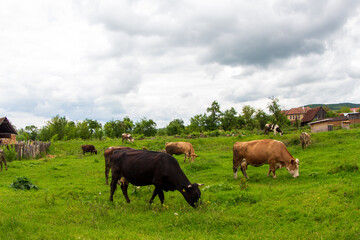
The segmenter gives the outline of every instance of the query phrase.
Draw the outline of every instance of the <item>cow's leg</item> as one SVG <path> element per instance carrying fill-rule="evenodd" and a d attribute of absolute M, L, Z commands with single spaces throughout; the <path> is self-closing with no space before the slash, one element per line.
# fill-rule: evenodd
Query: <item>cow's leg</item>
<path fill-rule="evenodd" d="M 234 179 L 237 179 L 237 175 L 238 167 L 240 166 L 240 162 L 237 157 L 234 156 L 233 161 L 233 167 Z"/>
<path fill-rule="evenodd" d="M 164 202 L 164 195 L 163 190 L 159 188 L 158 191 L 158 195 L 160 199 L 162 205 Z"/>
<path fill-rule="evenodd" d="M 155 187 L 153 194 L 149 202 L 150 204 L 154 202 L 153 201 L 157 194 L 158 194 L 157 187 Z"/>
<path fill-rule="evenodd" d="M 1 168 L 0 172 L 1 172 L 3 168 L 3 163 L 1 159 L 0 162 Z"/>
<path fill-rule="evenodd" d="M 112 176 L 112 180 L 110 186 L 110 196 L 109 200 L 112 201 L 113 201 L 113 196 L 115 192 L 117 187 L 117 183 L 120 178 L 121 177 Z"/>
<path fill-rule="evenodd" d="M 121 183 L 121 188 L 124 196 L 128 204 L 129 202 L 130 204 L 130 200 L 127 193 L 128 186 L 128 182 L 126 180 L 122 182 Z"/>
<path fill-rule="evenodd" d="M 268 176 L 270 176 L 270 172 L 274 173 L 273 174 L 273 178 L 276 178 L 275 169 L 276 171 L 276 161 L 271 161 L 270 159 L 269 163 L 270 167 L 269 168 Z"/>
<path fill-rule="evenodd" d="M 185 154 L 184 157 L 185 155 L 184 160 L 184 164 L 186 162 L 187 154 L 185 152 Z"/>
<path fill-rule="evenodd" d="M 243 174 L 245 177 L 246 178 L 248 178 L 246 171 L 247 167 L 248 163 L 247 165 L 246 159 L 243 159 L 241 163 L 241 170 Z"/>
<path fill-rule="evenodd" d="M 106 162 L 105 163 L 105 171 L 106 185 L 108 185 L 109 172 L 111 167 L 111 165 Z"/>

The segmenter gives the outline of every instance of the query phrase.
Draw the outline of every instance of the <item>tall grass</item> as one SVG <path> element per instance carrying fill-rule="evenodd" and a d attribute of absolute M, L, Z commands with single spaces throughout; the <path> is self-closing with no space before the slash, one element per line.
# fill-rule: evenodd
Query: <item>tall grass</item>
<path fill-rule="evenodd" d="M 11 161 L 8 170 L 0 172 L 0 239 L 192 239 L 360 239 L 360 192 L 359 161 L 360 129 L 350 129 L 311 135 L 313 144 L 303 151 L 296 139 L 300 133 L 285 134 L 284 136 L 245 135 L 230 137 L 215 137 L 188 139 L 165 137 L 141 140 L 127 145 L 139 149 L 159 150 L 164 148 L 165 141 L 191 141 L 198 156 L 194 163 L 183 162 L 184 156 L 176 156 L 183 170 L 191 182 L 205 183 L 202 189 L 202 204 L 196 209 L 190 207 L 179 192 L 166 192 L 163 207 L 157 197 L 152 205 L 147 204 L 153 190 L 153 186 L 137 188 L 131 184 L 128 191 L 131 203 L 127 204 L 119 188 L 114 196 L 114 202 L 109 202 L 109 186 L 105 184 L 103 151 L 106 147 L 121 145 L 121 140 L 83 141 L 53 142 L 50 155 L 36 160 Z M 268 166 L 247 168 L 249 179 L 245 180 L 240 173 L 237 180 L 233 179 L 232 166 L 232 145 L 237 141 L 246 141 L 268 137 L 286 142 L 289 152 L 300 161 L 300 177 L 295 179 L 284 169 L 277 170 L 277 179 L 267 177 Z M 15 190 L 10 186 L 18 176 L 25 176 L 36 186 L 39 190 Z M 80 148 L 81 144 L 94 144 L 98 151 L 98 155 L 83 155 Z"/>

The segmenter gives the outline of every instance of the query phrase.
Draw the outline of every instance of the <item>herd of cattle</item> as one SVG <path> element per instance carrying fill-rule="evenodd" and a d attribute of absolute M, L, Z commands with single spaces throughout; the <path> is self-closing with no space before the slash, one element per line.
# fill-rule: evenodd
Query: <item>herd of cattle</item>
<path fill-rule="evenodd" d="M 105 163 L 105 174 L 106 184 L 108 185 L 109 172 L 112 171 L 112 179 L 110 185 L 110 201 L 113 201 L 113 196 L 118 184 L 120 185 L 124 196 L 127 202 L 130 202 L 127 192 L 129 183 L 137 186 L 154 185 L 155 189 L 149 202 L 152 203 L 157 195 L 163 205 L 164 199 L 164 195 L 163 191 L 179 191 L 185 199 L 192 207 L 196 207 L 201 196 L 201 192 L 199 188 L 202 184 L 194 183 L 190 182 L 180 167 L 179 163 L 172 155 L 185 155 L 184 162 L 189 161 L 193 162 L 197 156 L 191 143 L 187 142 L 170 142 L 165 144 L 165 151 L 161 152 L 142 150 L 137 150 L 130 147 L 109 147 L 104 151 Z M 237 173 L 239 166 L 245 178 L 248 178 L 246 171 L 248 165 L 257 167 L 265 164 L 269 164 L 268 177 L 272 173 L 273 177 L 276 178 L 275 170 L 279 168 L 285 167 L 293 177 L 299 177 L 299 160 L 294 158 L 288 151 L 285 145 L 280 141 L 269 139 L 255 140 L 247 142 L 236 142 L 233 146 L 233 168 L 234 178 L 237 179 Z M 300 137 L 301 144 L 303 148 L 307 147 L 310 143 L 310 135 L 304 132 Z M 97 151 L 93 145 L 81 145 L 83 153 L 90 152 L 90 154 L 97 154 Z M 1 172 L 4 164 L 7 171 L 7 166 L 4 151 L 0 148 L 0 156 Z M 268 125 L 266 128 L 270 131 L 283 133 L 277 125 Z M 126 140 L 130 142 L 134 141 L 130 134 L 123 134 L 122 141 Z"/>
<path fill-rule="evenodd" d="M 108 185 L 109 172 L 112 171 L 112 179 L 110 185 L 110 201 L 113 201 L 113 196 L 118 185 L 120 185 L 124 196 L 127 202 L 130 202 L 127 192 L 129 183 L 137 186 L 154 185 L 155 189 L 149 202 L 151 204 L 157 195 L 163 205 L 164 199 L 164 195 L 163 191 L 179 191 L 191 206 L 196 207 L 201 196 L 201 192 L 199 188 L 202 184 L 194 183 L 190 182 L 180 167 L 179 163 L 172 155 L 185 155 L 184 162 L 189 161 L 193 162 L 197 156 L 191 143 L 187 142 L 170 142 L 165 144 L 165 151 L 155 152 L 156 151 L 138 150 L 128 147 L 109 147 L 104 151 L 105 163 L 105 174 L 106 184 Z M 288 151 L 285 145 L 280 141 L 268 139 L 262 140 L 255 140 L 247 142 L 236 142 L 233 146 L 233 166 L 234 178 L 237 179 L 237 173 L 239 166 L 245 178 L 248 178 L 246 171 L 248 165 L 257 167 L 265 164 L 269 164 L 268 177 L 272 172 L 273 178 L 277 178 L 274 170 L 285 167 L 293 177 L 299 177 L 299 160 L 294 158 Z M 306 133 L 301 133 L 300 140 L 303 148 L 308 146 L 310 142 L 310 136 Z M 93 145 L 82 145 L 83 152 L 97 153 Z M 276 126 L 270 126 L 271 131 L 282 131 Z"/>

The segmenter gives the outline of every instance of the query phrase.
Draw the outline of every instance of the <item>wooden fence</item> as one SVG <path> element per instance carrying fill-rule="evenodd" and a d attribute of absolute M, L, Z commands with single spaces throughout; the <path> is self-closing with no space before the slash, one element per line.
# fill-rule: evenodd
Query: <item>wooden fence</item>
<path fill-rule="evenodd" d="M 22 142 L 14 144 L 10 144 L 4 145 L 6 144 L 1 144 L 0 146 L 4 146 L 8 148 L 9 149 L 14 149 L 17 153 L 17 157 L 18 159 L 25 158 L 35 158 L 41 155 L 41 153 L 46 152 L 50 146 L 51 142 L 44 143 L 44 142 L 35 141 L 33 142 L 26 142 L 28 143 Z"/>

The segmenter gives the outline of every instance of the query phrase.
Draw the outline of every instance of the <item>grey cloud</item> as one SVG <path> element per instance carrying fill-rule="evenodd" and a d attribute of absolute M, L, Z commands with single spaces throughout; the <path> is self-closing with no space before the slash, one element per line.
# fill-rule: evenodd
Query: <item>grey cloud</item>
<path fill-rule="evenodd" d="M 145 14 L 141 11 L 139 2 L 123 2 L 117 6 L 103 5 L 98 13 L 89 17 L 95 22 L 101 24 L 115 32 L 131 36 L 143 36 L 142 42 L 155 36 L 157 40 L 154 44 L 151 52 L 146 54 L 164 54 L 177 48 L 187 48 L 196 47 L 205 51 L 199 54 L 199 61 L 205 64 L 215 62 L 225 65 L 235 66 L 244 64 L 249 65 L 266 66 L 276 60 L 301 55 L 306 55 L 311 53 L 320 54 L 325 50 L 325 43 L 331 35 L 343 26 L 354 11 L 359 6 L 360 2 L 355 0 L 347 0 L 345 1 L 303 1 L 299 2 L 287 1 L 276 1 L 273 6 L 267 1 L 262 1 L 255 3 L 225 1 L 221 4 L 208 3 L 203 4 L 186 2 L 177 3 L 175 7 L 163 2 L 151 2 L 155 5 L 149 10 L 154 14 Z M 132 44 L 131 48 L 141 48 L 141 42 Z M 116 14 L 117 10 L 121 10 L 122 14 Z"/>

